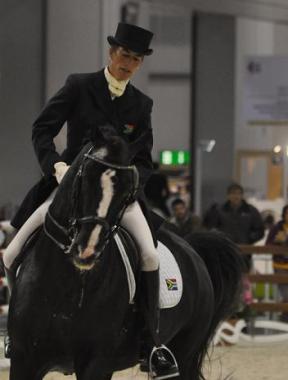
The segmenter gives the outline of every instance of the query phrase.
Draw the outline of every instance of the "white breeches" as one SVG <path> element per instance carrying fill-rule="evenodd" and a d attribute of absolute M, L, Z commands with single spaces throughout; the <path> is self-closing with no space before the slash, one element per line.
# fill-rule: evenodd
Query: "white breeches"
<path fill-rule="evenodd" d="M 5 250 L 3 256 L 3 261 L 6 268 L 9 269 L 17 256 L 20 252 L 23 246 L 29 237 L 38 227 L 44 223 L 45 216 L 50 205 L 54 197 L 56 190 L 54 190 L 44 203 L 35 210 L 34 212 L 27 220 L 19 230 L 11 242 Z"/>
<path fill-rule="evenodd" d="M 141 267 L 142 271 L 156 271 L 159 267 L 159 256 L 157 251 L 155 247 L 151 232 L 146 219 L 144 215 L 138 202 L 136 201 L 128 206 L 121 220 L 120 224 L 129 231 L 136 242 L 140 251 L 141 257 Z"/>
<path fill-rule="evenodd" d="M 120 223 L 125 228 L 129 231 L 135 240 L 137 245 L 140 250 L 142 269 L 144 271 L 153 271 L 158 269 L 159 265 L 159 260 L 158 253 L 155 247 L 150 229 L 141 209 L 138 202 L 136 200 L 133 204 L 129 205 L 124 214 Z M 3 255 L 3 260 L 5 267 L 9 269 L 21 250 L 26 241 L 29 237 L 40 225 L 44 223 L 46 213 L 54 197 L 56 189 L 43 204 L 39 206 L 20 229 L 6 249 Z"/>

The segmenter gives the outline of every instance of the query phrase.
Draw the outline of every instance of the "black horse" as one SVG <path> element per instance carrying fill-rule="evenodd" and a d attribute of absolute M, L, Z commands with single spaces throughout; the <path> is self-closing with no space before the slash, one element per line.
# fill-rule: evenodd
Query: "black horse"
<path fill-rule="evenodd" d="M 125 269 L 114 238 L 115 233 L 122 236 L 122 241 L 130 257 L 130 264 L 137 279 L 140 273 L 140 261 L 135 244 L 126 232 L 118 227 L 121 215 L 133 197 L 137 186 L 137 172 L 128 163 L 127 145 L 115 136 L 94 145 L 90 144 L 79 154 L 60 185 L 46 217 L 44 227 L 27 247 L 25 257 L 20 268 L 10 302 L 8 328 L 12 346 L 10 380 L 41 380 L 50 369 L 75 373 L 78 380 L 110 380 L 113 372 L 133 366 L 139 362 L 142 319 L 139 310 L 142 295 L 139 290 L 134 304 L 129 303 L 129 291 Z M 181 380 L 203 380 L 202 367 L 207 348 L 219 323 L 228 316 L 238 296 L 241 276 L 241 259 L 234 245 L 221 235 L 207 233 L 195 235 L 190 242 L 196 251 L 186 242 L 175 235 L 160 228 L 156 237 L 172 251 L 181 270 L 183 281 L 183 295 L 177 306 L 161 310 L 160 327 L 161 340 L 172 350 L 178 362 Z"/>

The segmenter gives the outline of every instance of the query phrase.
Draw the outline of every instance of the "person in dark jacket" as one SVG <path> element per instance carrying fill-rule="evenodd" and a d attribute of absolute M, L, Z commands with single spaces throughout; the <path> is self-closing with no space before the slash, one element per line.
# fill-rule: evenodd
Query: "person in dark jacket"
<path fill-rule="evenodd" d="M 178 235 L 184 238 L 193 232 L 198 232 L 202 230 L 202 225 L 201 218 L 197 215 L 189 211 L 189 210 L 185 202 L 181 198 L 177 198 L 172 201 L 171 205 L 173 217 L 170 219 L 170 223 L 165 223 L 165 228 L 169 229 Z"/>
<path fill-rule="evenodd" d="M 254 244 L 264 236 L 264 223 L 258 210 L 253 206 L 246 202 L 243 196 L 244 192 L 242 186 L 236 183 L 232 183 L 227 189 L 227 201 L 221 205 L 215 204 L 210 207 L 203 218 L 203 224 L 208 229 L 216 229 L 221 231 L 227 235 L 231 240 L 237 244 Z M 251 257 L 245 257 L 249 270 L 251 263 Z"/>
<path fill-rule="evenodd" d="M 138 169 L 140 180 L 140 188 L 136 196 L 136 200 L 125 211 L 121 223 L 132 235 L 140 248 L 142 268 L 142 278 L 147 295 L 148 326 L 155 344 L 160 345 L 157 337 L 158 315 L 159 277 L 159 258 L 148 223 L 139 204 L 143 198 L 143 188 L 153 169 L 151 154 L 153 139 L 151 123 L 152 100 L 131 84 L 130 79 L 141 66 L 145 56 L 151 55 L 153 51 L 149 46 L 153 36 L 152 32 L 134 25 L 119 22 L 115 36 L 107 36 L 110 45 L 109 56 L 109 64 L 103 69 L 95 73 L 81 74 L 73 74 L 68 77 L 65 84 L 50 100 L 34 123 L 32 131 L 32 138 L 34 149 L 43 173 L 42 179 L 33 187 L 24 200 L 18 212 L 12 221 L 12 225 L 19 230 L 16 236 L 5 252 L 3 259 L 10 284 L 13 285 L 13 276 L 12 265 L 21 248 L 28 237 L 37 227 L 43 223 L 46 213 L 57 187 L 71 164 L 82 148 L 90 140 L 91 136 L 96 135 L 95 130 L 109 124 L 114 126 L 117 135 L 121 137 L 129 144 L 141 138 L 141 144 L 138 145 L 131 162 Z M 156 352 L 154 364 L 160 368 L 162 378 L 179 374 L 176 366 L 166 360 L 160 348 Z M 67 146 L 61 156 L 56 150 L 53 140 L 62 128 L 67 121 Z"/>
<path fill-rule="evenodd" d="M 285 205 L 282 210 L 282 215 L 281 220 L 274 225 L 270 230 L 266 240 L 266 244 L 276 245 L 287 246 L 287 252 L 288 250 L 288 205 Z M 288 254 L 286 255 L 273 255 L 273 266 L 275 273 L 288 274 Z M 284 303 L 288 303 L 288 284 L 279 284 L 278 286 L 279 292 Z M 288 312 L 283 312 L 280 318 L 283 322 L 288 322 Z"/>

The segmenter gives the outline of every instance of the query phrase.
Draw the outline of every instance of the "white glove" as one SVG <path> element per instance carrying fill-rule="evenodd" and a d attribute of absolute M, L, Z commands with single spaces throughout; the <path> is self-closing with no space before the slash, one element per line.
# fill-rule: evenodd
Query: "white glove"
<path fill-rule="evenodd" d="M 9 220 L 2 220 L 0 223 L 0 230 L 4 230 L 3 231 L 10 234 L 11 233 L 15 231 L 15 228 L 11 225 Z"/>
<path fill-rule="evenodd" d="M 58 162 L 54 164 L 55 172 L 54 174 L 59 185 L 62 180 L 70 166 L 69 166 L 64 162 Z"/>

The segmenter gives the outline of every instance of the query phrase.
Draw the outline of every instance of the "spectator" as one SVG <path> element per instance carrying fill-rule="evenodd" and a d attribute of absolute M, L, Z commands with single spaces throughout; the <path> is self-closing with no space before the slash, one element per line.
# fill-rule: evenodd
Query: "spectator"
<path fill-rule="evenodd" d="M 267 237 L 266 244 L 272 244 L 286 246 L 288 247 L 288 205 L 284 205 L 282 212 L 282 216 L 281 220 L 272 227 Z M 273 255 L 273 266 L 275 273 L 288 274 L 288 256 L 278 255 Z M 278 286 L 279 292 L 283 302 L 288 303 L 288 284 L 279 284 Z M 288 313 L 286 312 L 281 315 L 280 319 L 285 322 L 288 322 Z"/>
<path fill-rule="evenodd" d="M 267 238 L 271 229 L 275 224 L 275 218 L 273 214 L 273 210 L 271 213 L 270 209 L 267 213 L 267 211 L 263 211 L 261 214 L 264 226 L 264 235 L 262 239 L 258 241 L 257 241 L 256 245 L 261 246 L 261 245 L 265 245 L 266 243 Z"/>
<path fill-rule="evenodd" d="M 173 216 L 170 220 L 171 223 L 165 223 L 165 227 L 179 235 L 179 236 L 184 237 L 190 233 L 198 231 L 202 229 L 202 225 L 200 217 L 190 212 L 187 206 L 183 200 L 179 198 L 173 200 L 171 204 Z"/>
<path fill-rule="evenodd" d="M 231 240 L 238 244 L 254 244 L 264 236 L 264 223 L 258 210 L 253 206 L 247 203 L 243 197 L 244 192 L 242 186 L 236 183 L 233 183 L 227 187 L 227 201 L 221 205 L 215 204 L 205 213 L 203 224 L 208 229 L 216 229 L 221 231 L 227 235 Z M 245 259 L 247 265 L 247 269 L 250 269 L 251 265 L 251 256 L 247 256 Z"/>

